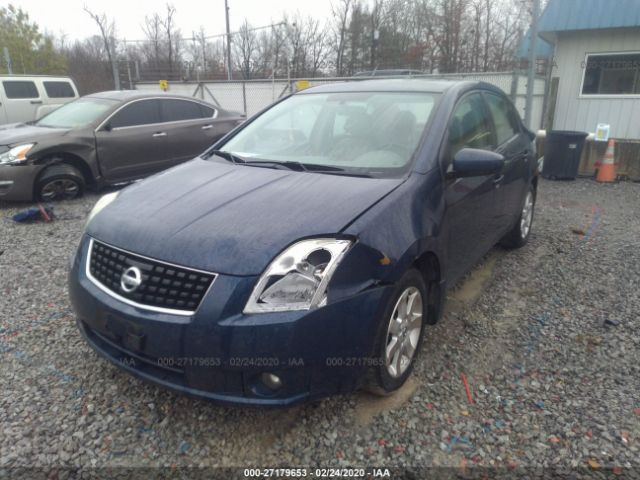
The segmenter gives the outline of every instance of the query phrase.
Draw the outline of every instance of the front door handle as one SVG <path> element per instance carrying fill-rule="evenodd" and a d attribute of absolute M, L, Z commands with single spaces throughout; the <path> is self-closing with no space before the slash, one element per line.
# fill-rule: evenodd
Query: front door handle
<path fill-rule="evenodd" d="M 213 125 L 209 124 L 208 125 L 202 126 L 202 130 L 208 130 L 213 128 Z"/>
<path fill-rule="evenodd" d="M 493 181 L 498 187 L 501 184 L 505 177 L 504 174 L 500 174 L 495 176 Z"/>
<path fill-rule="evenodd" d="M 41 100 L 31 100 L 30 103 L 35 105 L 37 104 L 41 104 L 44 102 Z"/>
<path fill-rule="evenodd" d="M 167 135 L 167 133 L 165 132 L 157 132 L 155 133 L 151 136 L 155 138 L 160 137 L 166 137 Z"/>

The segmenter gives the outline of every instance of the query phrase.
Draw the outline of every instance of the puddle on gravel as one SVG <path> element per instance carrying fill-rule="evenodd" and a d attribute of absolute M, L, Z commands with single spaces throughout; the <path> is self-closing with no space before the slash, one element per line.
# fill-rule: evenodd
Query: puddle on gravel
<path fill-rule="evenodd" d="M 482 262 L 479 266 L 472 271 L 447 297 L 444 315 L 446 316 L 454 312 L 459 312 L 473 305 L 480 297 L 492 278 L 499 255 L 497 251 L 492 251 Z M 412 375 L 400 390 L 388 397 L 379 397 L 362 392 L 358 393 L 354 414 L 356 427 L 364 427 L 370 424 L 375 417 L 385 412 L 396 410 L 400 408 L 409 401 L 421 383 Z"/>
<path fill-rule="evenodd" d="M 409 401 L 419 386 L 419 382 L 414 376 L 410 376 L 404 385 L 396 392 L 392 395 L 385 397 L 380 397 L 360 391 L 357 395 L 356 405 L 354 411 L 356 427 L 364 427 L 370 424 L 376 416 L 388 411 L 392 411 L 398 409 Z"/>
<path fill-rule="evenodd" d="M 499 256 L 496 251 L 492 251 L 479 266 L 470 273 L 462 283 L 458 284 L 457 288 L 449 292 L 445 306 L 444 314 L 445 316 L 453 312 L 458 312 L 463 309 L 472 305 L 479 299 L 488 283 L 491 279 Z"/>

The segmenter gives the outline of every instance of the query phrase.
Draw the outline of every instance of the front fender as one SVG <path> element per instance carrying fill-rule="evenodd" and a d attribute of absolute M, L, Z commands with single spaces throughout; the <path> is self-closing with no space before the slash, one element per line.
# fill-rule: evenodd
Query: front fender
<path fill-rule="evenodd" d="M 340 269 L 349 269 L 351 274 L 366 270 L 353 278 L 369 275 L 378 283 L 394 283 L 426 252 L 432 252 L 441 262 L 441 271 L 444 257 L 440 232 L 445 209 L 441 178 L 437 169 L 425 174 L 413 173 L 405 183 L 355 221 L 344 233 L 356 236 L 361 247 L 352 249 L 356 254 L 347 256 Z M 368 267 L 360 267 L 362 263 Z"/>
<path fill-rule="evenodd" d="M 37 145 L 37 149 L 34 153 L 30 155 L 33 165 L 45 165 L 58 162 L 65 156 L 67 156 L 83 163 L 86 168 L 85 172 L 90 173 L 93 179 L 100 179 L 100 171 L 96 155 L 95 142 L 93 136 L 74 137 L 72 141 L 43 142 Z"/>

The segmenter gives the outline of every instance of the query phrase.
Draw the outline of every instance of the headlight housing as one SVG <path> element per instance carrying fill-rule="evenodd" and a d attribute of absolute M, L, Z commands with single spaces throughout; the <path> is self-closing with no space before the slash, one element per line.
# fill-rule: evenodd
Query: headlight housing
<path fill-rule="evenodd" d="M 335 270 L 352 243 L 349 239 L 321 238 L 300 241 L 290 246 L 276 257 L 267 268 L 258 281 L 244 309 L 244 314 L 300 310 L 307 310 L 322 306 L 326 303 L 326 292 L 328 284 Z"/>
<path fill-rule="evenodd" d="M 98 200 L 89 214 L 86 224 L 87 226 L 91 220 L 102 210 L 106 207 L 116 199 L 120 192 L 114 192 L 104 195 Z"/>
<path fill-rule="evenodd" d="M 27 160 L 27 153 L 36 145 L 33 143 L 29 144 L 25 144 L 17 146 L 12 148 L 8 151 L 0 154 L 0 164 L 16 164 L 25 163 Z"/>

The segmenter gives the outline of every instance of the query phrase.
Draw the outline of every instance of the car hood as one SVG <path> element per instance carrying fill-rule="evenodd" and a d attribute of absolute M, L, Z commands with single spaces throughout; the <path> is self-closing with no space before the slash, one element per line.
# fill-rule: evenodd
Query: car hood
<path fill-rule="evenodd" d="M 301 238 L 339 233 L 362 213 L 402 183 L 403 179 L 373 179 L 235 165 L 197 159 L 127 188 L 89 223 L 87 233 L 98 240 L 135 253 L 172 263 L 213 272 L 237 275 L 256 275 L 261 273 L 275 256 L 288 245 Z"/>
<path fill-rule="evenodd" d="M 59 136 L 66 134 L 70 129 L 67 129 L 39 127 L 34 125 L 30 125 L 21 123 L 0 126 L 0 145 L 16 145 L 22 143 L 32 143 Z"/>

